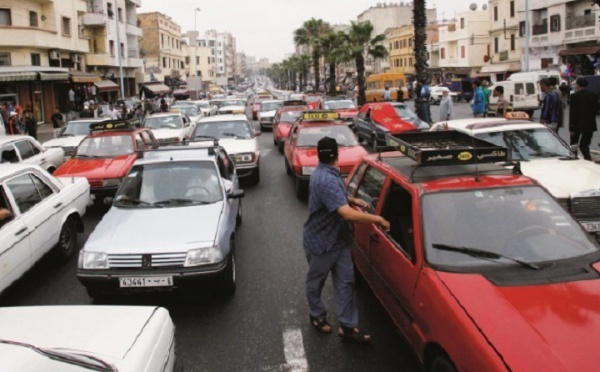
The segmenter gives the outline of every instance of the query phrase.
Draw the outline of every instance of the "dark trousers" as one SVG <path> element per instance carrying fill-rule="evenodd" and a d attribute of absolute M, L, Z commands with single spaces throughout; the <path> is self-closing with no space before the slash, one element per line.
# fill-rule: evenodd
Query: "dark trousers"
<path fill-rule="evenodd" d="M 593 132 L 574 132 L 571 138 L 571 145 L 578 145 L 581 152 L 586 160 L 592 160 L 589 146 L 590 146 L 593 135 Z"/>

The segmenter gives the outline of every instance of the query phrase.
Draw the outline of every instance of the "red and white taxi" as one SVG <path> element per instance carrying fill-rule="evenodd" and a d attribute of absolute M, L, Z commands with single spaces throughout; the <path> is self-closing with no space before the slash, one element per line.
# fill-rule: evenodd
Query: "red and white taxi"
<path fill-rule="evenodd" d="M 251 104 L 252 108 L 252 116 L 253 120 L 258 120 L 258 113 L 260 110 L 261 102 L 267 100 L 271 100 L 273 99 L 271 95 L 267 94 L 257 94 L 253 99 Z"/>
<path fill-rule="evenodd" d="M 353 132 L 344 122 L 340 120 L 339 113 L 331 111 L 319 111 L 313 110 L 302 113 L 299 119 L 293 126 L 284 144 L 285 166 L 287 174 L 294 177 L 295 185 L 295 193 L 298 198 L 304 198 L 308 191 L 308 185 L 311 175 L 318 165 L 317 144 L 319 140 L 326 136 L 336 139 L 339 149 L 339 157 L 338 164 L 343 178 L 347 176 L 357 163 L 367 152 L 358 142 Z"/>
<path fill-rule="evenodd" d="M 339 113 L 342 120 L 346 121 L 349 126 L 354 127 L 354 121 L 357 116 L 359 111 L 356 107 L 353 101 L 344 97 L 327 97 L 319 102 L 319 109 L 327 110 L 331 110 L 335 111 Z"/>
<path fill-rule="evenodd" d="M 55 171 L 54 175 L 58 177 L 86 177 L 90 185 L 90 192 L 94 197 L 94 201 L 99 204 L 107 197 L 113 197 L 125 176 L 139 155 L 139 151 L 158 147 L 158 142 L 149 128 L 138 128 L 139 121 L 135 120 L 126 121 L 120 120 L 113 120 L 90 124 L 91 134 L 84 139 L 79 146 L 75 155 L 67 161 Z"/>
<path fill-rule="evenodd" d="M 297 105 L 286 105 L 286 103 L 290 101 L 284 101 L 284 106 L 278 110 L 274 118 L 272 129 L 274 145 L 278 147 L 279 151 L 283 153 L 284 143 L 289 134 L 289 132 L 292 126 L 299 118 L 302 112 L 308 110 L 308 107 L 305 102 L 299 100 Z"/>

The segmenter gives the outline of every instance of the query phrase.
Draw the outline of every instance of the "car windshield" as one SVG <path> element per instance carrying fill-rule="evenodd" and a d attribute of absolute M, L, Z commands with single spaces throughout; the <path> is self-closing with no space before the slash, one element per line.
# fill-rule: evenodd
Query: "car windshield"
<path fill-rule="evenodd" d="M 223 200 L 222 185 L 214 163 L 209 161 L 170 162 L 140 165 L 134 166 L 125 178 L 115 197 L 115 207 L 138 207 L 142 208 L 153 207 L 177 207 L 213 203 Z"/>
<path fill-rule="evenodd" d="M 538 128 L 534 129 L 528 129 L 482 133 L 477 134 L 476 137 L 500 146 L 507 147 L 512 153 L 512 158 L 516 160 L 533 160 L 541 158 L 564 157 L 573 157 L 570 149 L 559 140 L 556 135 L 546 128 Z"/>
<path fill-rule="evenodd" d="M 95 121 L 88 121 L 82 122 L 78 121 L 76 122 L 68 122 L 60 135 L 61 137 L 66 136 L 71 136 L 86 135 L 90 134 L 90 124 L 97 122 Z"/>
<path fill-rule="evenodd" d="M 356 108 L 353 102 L 349 100 L 338 100 L 334 101 L 329 101 L 325 102 L 324 107 L 327 110 L 349 109 L 354 109 Z"/>
<path fill-rule="evenodd" d="M 85 138 L 79 146 L 77 150 L 77 157 L 113 157 L 132 154 L 134 152 L 133 139 L 131 135 L 115 135 L 113 136 L 102 136 Z"/>
<path fill-rule="evenodd" d="M 222 107 L 225 103 L 227 101 L 223 100 L 212 100 L 214 101 L 210 101 L 210 104 L 214 106 L 217 106 L 218 108 Z"/>
<path fill-rule="evenodd" d="M 197 107 L 193 105 L 190 105 L 186 106 L 180 106 L 176 108 L 182 113 L 189 116 L 197 116 L 199 112 Z"/>
<path fill-rule="evenodd" d="M 210 106 L 209 102 L 198 102 L 197 101 L 196 106 L 200 108 L 204 108 L 209 109 L 210 107 Z"/>
<path fill-rule="evenodd" d="M 539 187 L 529 186 L 465 191 L 433 193 L 423 196 L 423 213 L 426 254 L 430 264 L 453 267 L 496 266 L 500 264 L 513 265 L 514 261 L 503 259 L 484 259 L 458 252 L 439 249 L 441 245 L 453 247 L 466 247 L 512 258 L 528 263 L 538 263 L 577 257 L 597 252 L 598 249 L 576 221 L 548 194 Z"/>
<path fill-rule="evenodd" d="M 283 106 L 283 102 L 263 102 L 265 103 L 261 103 L 260 110 L 261 111 L 274 111 L 282 107 Z"/>
<path fill-rule="evenodd" d="M 302 112 L 303 111 L 286 111 L 281 113 L 280 123 L 281 122 L 289 122 L 287 123 L 295 122 L 300 116 Z"/>
<path fill-rule="evenodd" d="M 182 119 L 180 115 L 171 115 L 169 116 L 152 116 L 145 119 L 144 123 L 144 127 L 152 129 L 164 129 L 162 128 L 174 129 L 183 128 L 183 123 Z"/>
<path fill-rule="evenodd" d="M 307 99 L 306 99 L 308 103 L 316 102 L 320 100 L 321 98 L 321 96 L 307 96 Z"/>
<path fill-rule="evenodd" d="M 228 100 L 224 102 L 224 104 L 220 107 L 229 106 L 244 106 L 244 102 L 240 100 Z"/>
<path fill-rule="evenodd" d="M 252 132 L 250 124 L 244 120 L 236 120 L 232 121 L 204 122 L 198 124 L 194 133 L 194 137 L 198 139 L 209 137 L 213 137 L 218 139 L 225 138 L 229 138 L 248 139 L 252 138 Z"/>
<path fill-rule="evenodd" d="M 328 125 L 326 126 L 322 126 L 308 127 L 300 129 L 299 132 L 297 146 L 300 147 L 316 147 L 319 140 L 326 136 L 335 139 L 339 146 L 358 146 L 358 143 L 354 134 L 351 129 L 344 125 Z"/>
<path fill-rule="evenodd" d="M 416 114 L 414 112 L 409 106 L 405 105 L 393 105 L 395 111 L 398 116 L 399 117 L 405 120 L 411 121 L 412 120 L 416 120 L 417 118 Z"/>

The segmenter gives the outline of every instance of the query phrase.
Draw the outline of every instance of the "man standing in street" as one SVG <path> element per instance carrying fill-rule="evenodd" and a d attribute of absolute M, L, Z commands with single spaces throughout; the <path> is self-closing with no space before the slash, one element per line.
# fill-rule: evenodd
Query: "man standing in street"
<path fill-rule="evenodd" d="M 569 128 L 571 139 L 571 145 L 578 145 L 583 155 L 586 160 L 592 160 L 589 146 L 591 142 L 593 134 L 597 129 L 596 116 L 598 112 L 598 96 L 592 93 L 587 90 L 588 82 L 585 78 L 579 77 L 576 81 L 576 92 L 570 96 Z"/>
<path fill-rule="evenodd" d="M 30 136 L 37 140 L 37 124 L 33 116 L 33 112 L 29 110 L 26 110 L 24 115 L 25 119 L 25 133 Z"/>
<path fill-rule="evenodd" d="M 397 94 L 396 101 L 402 103 L 404 102 L 404 93 L 401 85 L 399 85 L 397 90 Z"/>
<path fill-rule="evenodd" d="M 430 109 L 430 102 L 431 92 L 428 85 L 426 80 L 424 78 L 421 85 L 420 85 L 418 98 L 419 102 L 420 110 L 422 114 L 421 119 L 429 124 L 432 124 Z"/>
<path fill-rule="evenodd" d="M 540 123 L 545 125 L 553 131 L 558 132 L 558 107 L 560 103 L 559 98 L 553 90 L 552 90 L 550 82 L 547 78 L 543 78 L 539 83 L 541 91 L 545 94 L 545 96 L 542 102 L 540 117 Z"/>
<path fill-rule="evenodd" d="M 111 103 L 109 106 L 108 112 L 108 116 L 109 114 L 111 120 L 117 120 L 121 119 L 121 114 L 118 110 L 117 111 Z"/>
<path fill-rule="evenodd" d="M 381 97 L 384 102 L 388 102 L 391 101 L 391 92 L 388 86 L 386 86 L 384 92 L 383 92 Z"/>
<path fill-rule="evenodd" d="M 479 81 L 473 81 L 473 101 L 472 106 L 473 116 L 476 118 L 483 118 L 486 110 L 486 102 L 484 94 Z"/>
<path fill-rule="evenodd" d="M 72 111 L 76 110 L 75 109 L 75 92 L 72 87 L 71 87 L 69 91 L 68 90 L 69 104 L 69 109 Z"/>
<path fill-rule="evenodd" d="M 442 121 L 453 120 L 454 117 L 453 112 L 453 103 L 452 99 L 449 94 L 449 90 L 442 90 L 442 97 L 440 103 L 440 113 L 439 120 Z"/>
<path fill-rule="evenodd" d="M 51 119 L 53 126 L 53 128 L 56 129 L 61 128 L 63 125 L 63 117 L 61 113 L 59 112 L 59 108 L 57 107 L 55 107 L 53 115 L 52 114 Z"/>
<path fill-rule="evenodd" d="M 334 294 L 339 326 L 338 333 L 340 337 L 358 342 L 369 343 L 372 337 L 358 326 L 358 311 L 355 298 L 354 273 L 351 251 L 351 243 L 353 239 L 353 229 L 352 222 L 359 223 L 377 224 L 389 231 L 389 222 L 380 216 L 357 211 L 349 205 L 365 208 L 369 205 L 364 200 L 348 197 L 338 166 L 338 145 L 334 138 L 324 137 L 318 143 L 317 149 L 319 164 L 310 179 L 309 192 L 309 217 L 303 228 L 304 249 L 309 266 L 306 282 L 306 293 L 309 305 L 311 326 L 324 333 L 332 333 L 332 328 L 327 319 L 327 310 L 321 298 L 321 293 L 327 277 L 331 271 L 334 288 Z"/>
<path fill-rule="evenodd" d="M 487 80 L 483 80 L 481 86 L 482 91 L 484 95 L 485 101 L 485 106 L 484 117 L 487 117 L 487 111 L 489 104 L 490 91 L 489 90 L 488 82 Z"/>

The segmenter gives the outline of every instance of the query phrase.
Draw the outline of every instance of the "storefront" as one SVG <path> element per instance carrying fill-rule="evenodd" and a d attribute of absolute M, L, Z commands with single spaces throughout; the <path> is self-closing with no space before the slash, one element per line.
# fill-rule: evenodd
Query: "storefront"
<path fill-rule="evenodd" d="M 110 80 L 103 80 L 93 83 L 97 90 L 97 99 L 102 102 L 116 102 L 118 97 L 119 87 L 116 83 Z"/>
<path fill-rule="evenodd" d="M 77 71 L 70 71 L 70 77 L 71 85 L 77 94 L 79 94 L 85 100 L 96 99 L 98 92 L 98 88 L 94 84 L 102 81 L 101 77 L 96 74 Z"/>
<path fill-rule="evenodd" d="M 170 93 L 170 88 L 164 84 L 160 83 L 149 84 L 147 83 L 140 88 L 140 98 L 144 99 L 145 98 L 154 98 L 166 94 Z"/>
<path fill-rule="evenodd" d="M 572 72 L 577 76 L 583 76 L 594 75 L 596 70 L 596 65 L 598 64 L 600 57 L 600 47 L 596 46 L 592 46 L 588 47 L 583 47 L 560 50 L 559 55 L 562 59 L 563 64 L 569 67 Z"/>

